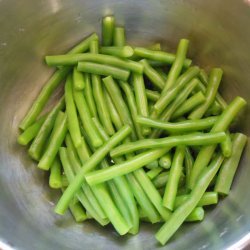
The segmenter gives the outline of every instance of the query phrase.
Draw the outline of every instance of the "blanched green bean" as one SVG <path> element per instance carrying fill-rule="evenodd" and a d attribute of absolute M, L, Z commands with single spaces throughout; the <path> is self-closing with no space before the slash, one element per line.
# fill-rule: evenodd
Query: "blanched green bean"
<path fill-rule="evenodd" d="M 245 145 L 247 141 L 247 136 L 244 136 L 246 135 L 240 133 L 236 133 L 233 137 L 232 146 L 232 155 L 223 162 L 222 166 L 216 181 L 215 188 L 214 190 L 220 194 L 224 195 L 228 195 L 229 192 L 233 181 L 234 176 L 240 161 L 241 156 L 243 152 Z"/>
<path fill-rule="evenodd" d="M 169 169 L 171 166 L 172 160 L 171 153 L 169 152 L 167 153 L 159 159 L 159 163 L 160 167 L 167 169 Z"/>
<path fill-rule="evenodd" d="M 111 46 L 113 41 L 113 36 L 115 24 L 115 21 L 114 16 L 107 16 L 102 19 L 102 44 L 105 46 Z"/>
<path fill-rule="evenodd" d="M 167 181 L 168 181 L 169 175 L 169 171 L 165 171 L 161 173 L 153 180 L 153 182 L 154 186 L 158 189 L 160 188 L 164 188 L 163 193 L 164 194 Z"/>
<path fill-rule="evenodd" d="M 17 140 L 20 145 L 26 145 L 35 138 L 43 124 L 47 116 L 48 115 L 44 115 L 35 122 L 30 126 L 28 127 L 19 135 Z"/>
<path fill-rule="evenodd" d="M 160 96 L 160 93 L 159 92 L 147 89 L 144 91 L 146 91 L 146 95 L 148 99 L 148 100 L 153 101 L 154 101 L 154 102 L 158 100 Z"/>
<path fill-rule="evenodd" d="M 100 64 L 89 62 L 79 62 L 77 68 L 77 70 L 82 72 L 95 74 L 98 75 L 108 76 L 110 75 L 115 78 L 123 81 L 127 81 L 128 77 L 129 77 L 130 73 L 129 71 L 112 66 Z"/>
<path fill-rule="evenodd" d="M 227 107 L 219 117 L 211 130 L 211 132 L 216 132 L 223 131 L 227 130 L 231 123 L 242 108 L 246 105 L 246 101 L 242 98 L 240 97 L 236 97 Z M 198 177 L 202 171 L 203 169 L 210 161 L 216 148 L 216 145 L 210 145 L 202 148 L 198 154 L 194 163 L 190 178 L 189 188 L 192 189 L 194 186 L 196 182 Z"/>
<path fill-rule="evenodd" d="M 168 74 L 167 80 L 165 86 L 164 84 L 163 92 L 165 92 L 173 86 L 174 86 L 175 83 L 180 74 L 183 67 L 184 63 L 186 59 L 186 56 L 189 44 L 189 40 L 185 39 L 181 39 L 179 42 L 177 50 L 175 59 L 172 65 Z"/>
<path fill-rule="evenodd" d="M 219 68 L 214 68 L 213 70 L 212 68 L 209 78 L 209 80 L 205 95 L 206 99 L 204 103 L 199 106 L 189 115 L 189 119 L 198 119 L 202 118 L 202 117 L 214 101 L 217 93 L 218 88 L 222 78 L 223 71 Z"/>
<path fill-rule="evenodd" d="M 65 97 L 66 109 L 66 113 L 68 118 L 67 121 L 69 132 L 73 141 L 75 147 L 77 147 L 80 145 L 81 141 L 81 135 L 79 121 L 77 116 L 77 112 L 73 97 L 73 86 L 72 77 L 70 74 L 67 78 L 65 86 Z"/>
<path fill-rule="evenodd" d="M 73 181 L 65 191 L 61 198 L 60 199 L 55 209 L 55 212 L 59 214 L 63 214 L 67 208 L 71 200 L 84 181 L 85 179 L 85 174 L 95 168 L 104 158 L 109 152 L 112 148 L 125 139 L 131 131 L 131 128 L 128 126 L 124 126 L 106 142 L 87 160 L 81 169 L 81 170 L 76 176 Z"/>
<path fill-rule="evenodd" d="M 48 170 L 53 162 L 60 147 L 66 135 L 67 129 L 67 115 L 60 111 L 57 116 L 54 127 L 52 131 L 49 143 L 46 149 L 38 164 L 39 169 Z"/>
<path fill-rule="evenodd" d="M 163 205 L 167 208 L 172 211 L 174 209 L 174 205 L 178 187 L 182 171 L 183 171 L 183 166 L 185 151 L 185 147 L 179 145 L 176 149 L 173 160 L 168 179 L 166 186 L 165 191 L 163 198 Z"/>
<path fill-rule="evenodd" d="M 49 184 L 50 187 L 56 189 L 58 189 L 62 187 L 61 169 L 61 165 L 60 160 L 56 157 L 53 162 L 50 169 Z"/>
<path fill-rule="evenodd" d="M 30 156 L 34 159 L 38 161 L 40 158 L 46 142 L 53 127 L 54 123 L 59 111 L 63 109 L 65 105 L 65 100 L 63 96 L 52 110 L 46 118 L 43 124 L 35 138 L 32 143 L 28 151 Z"/>
<path fill-rule="evenodd" d="M 206 145 L 219 143 L 223 141 L 226 137 L 226 134 L 223 132 L 212 132 L 210 133 L 199 133 L 182 135 L 170 136 L 165 138 L 153 139 L 149 139 L 139 140 L 135 142 L 125 143 L 117 147 L 110 152 L 111 157 L 115 157 L 132 152 L 139 150 L 151 148 L 169 147 L 170 148 L 175 146 L 186 145 Z"/>
<path fill-rule="evenodd" d="M 121 46 L 123 47 L 117 46 L 119 47 L 113 46 L 109 46 L 111 47 L 101 47 L 100 49 L 100 53 L 102 54 L 106 54 L 115 56 L 123 58 L 127 58 L 131 57 L 134 53 L 133 48 L 130 46 Z"/>
<path fill-rule="evenodd" d="M 230 133 L 228 130 L 226 133 L 226 139 L 222 142 L 220 144 L 221 150 L 223 155 L 227 158 L 231 156 L 232 152 L 232 142 L 231 138 Z"/>
<path fill-rule="evenodd" d="M 167 242 L 181 225 L 191 212 L 192 212 L 199 202 L 209 185 L 209 184 L 218 171 L 224 159 L 222 156 L 217 156 L 207 168 L 205 168 L 193 189 L 189 197 L 189 199 L 174 211 L 167 222 L 162 226 L 155 236 L 158 241 L 163 245 Z"/>
<path fill-rule="evenodd" d="M 72 205 L 71 203 L 69 207 L 72 214 L 76 222 L 82 222 L 86 220 L 87 218 L 87 216 L 82 206 L 78 201 L 77 203 L 73 204 Z"/>
<path fill-rule="evenodd" d="M 203 208 L 201 207 L 196 207 L 185 220 L 185 222 L 193 222 L 202 221 L 204 218 L 205 212 Z"/>
<path fill-rule="evenodd" d="M 132 61 L 133 60 L 124 59 L 109 55 L 97 54 L 88 53 L 84 53 L 82 54 L 66 55 L 46 56 L 45 61 L 46 59 L 46 63 L 50 66 L 69 66 L 76 65 L 80 62 L 91 62 L 108 66 L 113 66 L 122 69 L 130 71 L 135 73 L 142 74 L 143 72 L 143 65 L 138 62 Z"/>
<path fill-rule="evenodd" d="M 162 62 L 166 64 L 170 64 L 171 66 L 175 60 L 176 56 L 173 54 L 162 51 L 157 51 L 144 48 L 136 47 L 134 50 L 135 55 L 140 56 L 140 57 L 154 61 L 157 61 Z M 189 67 L 191 65 L 192 61 L 189 59 L 185 59 L 184 65 L 185 67 Z"/>
<path fill-rule="evenodd" d="M 84 137 L 81 137 L 81 143 L 79 147 L 77 148 L 76 149 L 78 156 L 79 157 L 82 164 L 83 165 L 89 157 L 90 156 L 90 152 L 89 148 L 88 148 L 86 143 Z"/>
<path fill-rule="evenodd" d="M 84 95 L 86 99 L 87 105 L 88 105 L 91 117 L 97 117 L 97 114 L 96 105 L 94 101 L 92 86 L 90 74 L 85 73 L 84 76 L 85 80 L 85 84 Z"/>
<path fill-rule="evenodd" d="M 163 170 L 163 168 L 161 167 L 157 167 L 152 169 L 146 173 L 150 180 L 151 179 L 152 180 L 153 179 L 160 174 Z"/>
<path fill-rule="evenodd" d="M 184 163 L 185 167 L 186 183 L 186 188 L 188 188 L 189 187 L 190 175 L 193 167 L 194 161 L 193 157 L 189 148 L 187 147 L 185 147 L 185 156 Z"/>
<path fill-rule="evenodd" d="M 115 27 L 114 32 L 113 40 L 113 44 L 114 46 L 118 46 L 120 47 L 125 46 L 126 42 L 125 34 L 125 30 L 124 27 Z"/>
<path fill-rule="evenodd" d="M 160 167 L 159 166 L 159 161 L 157 160 L 155 160 L 146 165 L 144 166 L 148 169 L 152 169 Z"/>
<path fill-rule="evenodd" d="M 73 85 L 76 90 L 83 90 L 85 87 L 85 82 L 83 74 L 81 72 L 77 71 L 77 67 L 74 67 L 73 74 Z"/>

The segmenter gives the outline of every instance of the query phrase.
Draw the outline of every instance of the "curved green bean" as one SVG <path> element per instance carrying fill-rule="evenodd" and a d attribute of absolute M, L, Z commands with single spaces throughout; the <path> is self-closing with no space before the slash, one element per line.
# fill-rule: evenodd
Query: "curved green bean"
<path fill-rule="evenodd" d="M 115 24 L 115 20 L 114 16 L 107 16 L 102 19 L 102 43 L 104 46 L 108 46 L 112 45 L 113 40 L 113 36 Z"/>
<path fill-rule="evenodd" d="M 103 54 L 111 55 L 123 58 L 127 58 L 131 57 L 134 53 L 133 48 L 130 46 L 121 46 L 123 47 L 117 46 L 119 47 L 113 46 L 109 46 L 111 47 L 101 47 L 100 49 L 100 53 Z"/>
<path fill-rule="evenodd" d="M 56 189 L 58 189 L 62 187 L 61 169 L 62 168 L 61 165 L 60 160 L 56 157 L 53 162 L 50 169 L 49 184 L 50 187 Z"/>
<path fill-rule="evenodd" d="M 125 46 L 126 42 L 125 30 L 124 27 L 115 27 L 114 31 L 113 40 L 113 44 L 114 46 L 118 46 L 120 47 Z"/>

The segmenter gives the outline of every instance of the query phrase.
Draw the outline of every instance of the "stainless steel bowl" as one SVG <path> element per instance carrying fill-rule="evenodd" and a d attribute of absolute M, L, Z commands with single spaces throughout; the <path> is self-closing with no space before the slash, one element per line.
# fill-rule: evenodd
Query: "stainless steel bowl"
<path fill-rule="evenodd" d="M 169 50 L 174 50 L 179 39 L 185 37 L 191 40 L 190 56 L 200 65 L 208 69 L 214 66 L 221 66 L 225 72 L 221 88 L 224 96 L 228 101 L 237 95 L 241 95 L 250 103 L 250 45 L 250 0 L 209 1 L 191 0 L 187 1 L 177 0 L 158 1 L 144 0 L 87 0 L 83 1 L 49 0 L 34 1 L 30 0 L 17 1 L 11 0 L 0 0 L 0 120 L 0 163 L 0 243 L 0 248 L 7 249 L 7 245 L 17 249 L 54 249 L 136 249 L 134 250 L 159 248 L 154 238 L 154 233 L 159 226 L 142 225 L 140 233 L 136 236 L 119 237 L 112 228 L 102 228 L 92 222 L 77 225 L 69 214 L 62 217 L 55 215 L 53 211 L 54 205 L 58 198 L 57 193 L 49 190 L 45 173 L 37 169 L 26 153 L 26 149 L 17 145 L 18 124 L 26 112 L 52 70 L 44 65 L 43 59 L 46 54 L 56 54 L 64 52 L 79 40 L 93 31 L 100 31 L 100 18 L 107 14 L 115 14 L 118 24 L 126 24 L 128 41 L 134 44 L 146 45 L 158 40 Z M 231 193 L 214 208 L 208 211 L 205 219 L 202 223 L 185 225 L 163 249 L 221 249 L 225 248 L 238 249 L 246 246 L 250 241 L 250 190 L 249 186 L 250 170 L 250 147 L 248 147 L 241 162 Z M 241 117 L 238 129 L 249 135 L 250 111 L 249 106 Z"/>

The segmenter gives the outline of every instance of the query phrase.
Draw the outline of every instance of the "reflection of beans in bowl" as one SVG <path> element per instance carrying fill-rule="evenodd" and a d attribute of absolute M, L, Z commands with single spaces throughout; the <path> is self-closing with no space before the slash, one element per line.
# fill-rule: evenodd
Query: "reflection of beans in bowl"
<path fill-rule="evenodd" d="M 39 249 L 152 249 L 162 246 L 177 249 L 201 249 L 243 248 L 248 246 L 248 200 L 243 196 L 247 189 L 248 171 L 246 167 L 248 147 L 244 151 L 248 133 L 248 76 L 247 66 L 250 60 L 246 53 L 250 35 L 244 25 L 248 20 L 246 3 L 231 2 L 229 6 L 223 6 L 223 13 L 217 13 L 221 4 L 197 3 L 144 3 L 140 5 L 121 3 L 111 11 L 113 4 L 98 3 L 98 10 L 89 3 L 62 4 L 58 2 L 18 4 L 11 8 L 7 3 L 1 3 L 3 12 L 10 14 L 9 22 L 2 26 L 1 57 L 2 103 L 8 103 L 8 110 L 2 109 L 2 166 L 0 174 L 1 195 L 0 212 L 0 240 L 2 248 Z M 227 19 L 236 7 L 242 14 L 234 17 L 234 22 Z M 33 8 L 41 11 L 34 16 Z M 180 16 L 186 17 L 187 21 L 180 21 Z"/>

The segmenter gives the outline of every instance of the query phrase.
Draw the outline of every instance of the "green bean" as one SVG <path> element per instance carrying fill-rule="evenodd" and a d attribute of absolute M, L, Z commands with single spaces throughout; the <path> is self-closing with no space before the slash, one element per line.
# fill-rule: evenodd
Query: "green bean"
<path fill-rule="evenodd" d="M 129 84 L 124 82 L 120 82 L 120 85 L 126 96 L 127 101 L 127 105 L 129 109 L 133 123 L 137 137 L 140 139 L 144 138 L 143 137 L 141 128 L 137 122 L 136 123 L 137 114 L 138 116 L 138 111 L 136 107 L 136 102 L 134 94 Z"/>
<path fill-rule="evenodd" d="M 191 213 L 185 220 L 185 222 L 193 222 L 202 221 L 204 218 L 205 211 L 204 210 L 202 207 L 196 207 Z"/>
<path fill-rule="evenodd" d="M 62 186 L 63 188 L 68 186 L 69 184 L 67 177 L 63 174 L 61 177 L 62 182 Z"/>
<path fill-rule="evenodd" d="M 217 121 L 218 117 L 214 116 L 205 118 L 204 119 L 194 120 L 187 120 L 179 122 L 175 122 L 171 123 L 172 122 L 166 122 L 159 120 L 152 119 L 140 116 L 137 117 L 137 122 L 142 125 L 160 129 L 164 130 L 170 133 L 186 133 L 191 131 L 195 131 L 204 130 L 211 128 L 215 123 Z"/>
<path fill-rule="evenodd" d="M 176 149 L 174 156 L 173 161 L 169 174 L 168 180 L 166 185 L 165 192 L 163 198 L 163 206 L 164 206 L 170 210 L 172 211 L 174 208 L 175 199 L 177 194 L 177 191 L 181 175 L 183 168 L 183 164 L 185 152 L 185 147 L 181 146 L 178 146 Z"/>
<path fill-rule="evenodd" d="M 240 133 L 236 133 L 233 137 L 232 144 L 232 155 L 223 162 L 221 169 L 217 178 L 214 190 L 220 194 L 223 195 L 228 195 L 229 192 L 233 181 L 234 176 L 240 161 L 241 156 L 243 152 L 245 145 L 247 141 L 247 136 L 244 136 L 246 135 Z"/>
<path fill-rule="evenodd" d="M 85 82 L 83 74 L 81 72 L 77 71 L 77 67 L 74 67 L 73 74 L 73 85 L 76 90 L 83 90 L 85 87 Z"/>
<path fill-rule="evenodd" d="M 162 78 L 166 81 L 168 76 L 166 72 L 161 68 L 156 68 L 156 71 L 160 74 Z"/>
<path fill-rule="evenodd" d="M 123 123 L 124 124 L 128 124 L 132 129 L 132 135 L 133 139 L 136 139 L 136 135 L 135 135 L 133 122 L 130 116 L 130 113 L 126 104 L 122 96 L 121 90 L 120 89 L 117 85 L 117 84 L 110 75 L 109 77 L 103 78 L 103 82 L 106 88 L 106 89 L 110 96 L 118 112 Z"/>
<path fill-rule="evenodd" d="M 226 158 L 230 157 L 232 153 L 232 141 L 230 136 L 230 132 L 228 131 L 227 130 L 226 137 L 226 138 L 220 145 L 222 153 Z"/>
<path fill-rule="evenodd" d="M 46 63 L 50 66 L 71 66 L 76 65 L 80 62 L 91 62 L 104 65 L 107 66 L 114 66 L 118 68 L 122 69 L 136 73 L 141 74 L 143 73 L 143 66 L 141 63 L 126 59 L 124 59 L 109 55 L 98 54 L 86 53 L 82 53 L 84 54 L 64 55 L 46 56 L 45 61 L 46 59 Z"/>
<path fill-rule="evenodd" d="M 151 179 L 152 180 L 153 179 L 160 174 L 163 170 L 163 168 L 161 167 L 156 167 L 158 168 L 154 168 L 149 171 L 146 173 L 150 180 Z"/>
<path fill-rule="evenodd" d="M 184 63 L 186 59 L 187 49 L 188 51 L 189 41 L 186 39 L 181 39 L 178 45 L 178 46 L 175 59 L 172 65 L 168 74 L 167 80 L 165 86 L 164 84 L 163 93 L 165 92 L 166 94 L 166 91 L 175 85 L 175 83 L 179 76 L 183 67 Z"/>
<path fill-rule="evenodd" d="M 167 242 L 176 231 L 181 225 L 188 216 L 194 209 L 197 205 L 208 187 L 211 181 L 216 174 L 220 167 L 223 160 L 223 156 L 217 156 L 207 168 L 205 168 L 193 189 L 189 197 L 189 199 L 174 211 L 167 222 L 162 226 L 155 236 L 158 241 L 163 245 Z"/>
<path fill-rule="evenodd" d="M 163 193 L 164 195 L 166 184 L 169 178 L 169 170 L 168 172 L 164 171 L 165 172 L 160 173 L 153 181 L 154 186 L 158 189 L 164 187 L 164 191 Z"/>
<path fill-rule="evenodd" d="M 215 98 L 219 85 L 220 84 L 223 72 L 220 68 L 216 68 L 212 69 L 209 77 L 209 81 L 205 95 L 206 99 L 204 103 L 199 106 L 189 115 L 189 119 L 198 119 L 202 118 L 202 117 L 210 106 L 214 102 Z"/>
<path fill-rule="evenodd" d="M 131 57 L 134 53 L 133 48 L 130 46 L 123 46 L 121 47 L 111 46 L 109 47 L 101 47 L 100 49 L 100 53 L 102 54 L 106 54 L 115 56 L 123 58 L 127 58 Z"/>
<path fill-rule="evenodd" d="M 170 136 L 165 138 L 153 139 L 147 139 L 139 140 L 135 142 L 125 143 L 117 147 L 110 152 L 111 157 L 115 157 L 132 152 L 139 150 L 151 148 L 169 147 L 173 147 L 183 145 L 190 145 L 188 146 L 197 145 L 206 145 L 219 143 L 223 141 L 227 135 L 223 132 L 212 132 L 210 133 L 199 133 L 182 135 Z"/>
<path fill-rule="evenodd" d="M 190 175 L 193 167 L 194 161 L 193 157 L 189 148 L 187 147 L 185 147 L 185 157 L 184 161 L 185 169 L 186 181 L 186 185 L 187 189 L 189 187 Z"/>
<path fill-rule="evenodd" d="M 231 123 L 242 108 L 246 105 L 246 101 L 242 98 L 240 97 L 236 97 L 227 107 L 223 112 L 218 118 L 211 131 L 212 132 L 226 131 Z M 210 145 L 202 148 L 198 154 L 194 163 L 190 176 L 189 188 L 192 189 L 198 177 L 199 176 L 203 169 L 210 161 L 216 148 L 216 145 Z"/>
<path fill-rule="evenodd" d="M 170 152 L 167 153 L 159 159 L 159 163 L 160 167 L 167 169 L 169 169 L 171 166 L 172 161 L 172 157 Z"/>
<path fill-rule="evenodd" d="M 49 186 L 54 189 L 58 189 L 62 187 L 61 169 L 61 164 L 58 158 L 59 157 L 56 157 L 53 162 L 51 166 L 49 180 Z"/>
<path fill-rule="evenodd" d="M 144 69 L 144 73 L 150 80 L 152 84 L 160 90 L 164 88 L 165 82 L 164 80 L 158 72 L 152 67 L 151 67 L 147 61 L 147 60 L 144 59 L 140 61 L 140 62 Z"/>
<path fill-rule="evenodd" d="M 17 140 L 20 145 L 26 145 L 35 138 L 43 124 L 46 119 L 47 115 L 44 115 L 31 125 L 28 127 L 19 135 Z"/>
<path fill-rule="evenodd" d="M 143 58 L 148 59 L 153 61 L 157 61 L 162 62 L 166 64 L 173 64 L 176 58 L 177 57 L 173 54 L 161 51 L 157 51 L 144 48 L 136 47 L 134 50 L 135 55 L 139 56 Z M 184 67 L 188 67 L 191 65 L 192 61 L 189 59 L 185 59 L 184 63 Z"/>
<path fill-rule="evenodd" d="M 84 181 L 85 179 L 85 174 L 95 168 L 104 158 L 109 152 L 112 148 L 125 139 L 131 131 L 131 128 L 128 126 L 124 126 L 106 142 L 87 160 L 79 172 L 74 179 L 74 180 L 65 191 L 61 198 L 60 199 L 55 209 L 55 212 L 59 214 L 63 214 L 67 208 L 68 205 L 73 197 L 75 193 L 80 187 Z"/>
<path fill-rule="evenodd" d="M 92 206 L 92 205 L 87 197 L 87 195 L 83 193 L 83 188 L 84 190 L 86 186 L 85 184 L 82 188 L 77 191 L 76 196 L 86 209 L 91 215 L 94 218 L 101 224 L 103 225 L 107 224 L 107 219 L 103 218 L 102 216 L 106 217 L 102 210 L 101 215 L 99 215 L 96 209 L 96 207 Z M 68 158 L 66 148 L 61 147 L 59 150 L 60 157 L 65 174 L 70 184 L 74 181 L 75 176 Z M 66 189 L 63 194 L 64 195 L 67 189 Z"/>
<path fill-rule="evenodd" d="M 197 205 L 198 206 L 202 207 L 203 206 L 213 205 L 218 203 L 218 193 L 216 192 L 205 192 L 201 198 Z M 189 199 L 189 195 L 179 195 L 181 196 L 177 196 L 175 202 L 175 209 L 182 205 L 183 203 Z"/>
<path fill-rule="evenodd" d="M 65 86 L 65 97 L 66 109 L 66 113 L 68 118 L 67 121 L 69 132 L 71 136 L 75 147 L 77 147 L 80 145 L 81 141 L 81 135 L 79 121 L 77 116 L 77 112 L 73 97 L 73 86 L 72 77 L 70 74 L 67 78 Z"/>
<path fill-rule="evenodd" d="M 208 108 L 204 115 L 204 116 L 217 115 L 221 114 L 222 113 L 222 109 L 220 105 L 215 101 L 214 101 L 212 105 Z"/>
<path fill-rule="evenodd" d="M 51 76 L 51 77 L 44 86 L 36 99 L 33 103 L 30 109 L 19 125 L 19 129 L 20 128 L 23 130 L 27 129 L 30 125 L 34 123 L 36 119 L 41 112 L 53 92 L 56 88 L 62 81 L 71 69 L 67 68 L 63 68 L 58 70 Z"/>
<path fill-rule="evenodd" d="M 90 138 L 92 144 L 97 147 L 102 145 L 103 142 L 102 141 L 100 137 L 96 131 L 95 127 L 91 118 L 89 107 L 87 105 L 86 101 L 82 92 L 76 91 L 74 89 L 73 94 L 74 98 L 79 115 L 82 122 L 83 127 L 87 134 Z"/>
<path fill-rule="evenodd" d="M 147 152 L 142 153 L 134 157 L 130 160 L 123 163 L 112 166 L 107 169 L 103 169 L 94 171 L 85 175 L 86 181 L 92 186 L 106 181 L 115 178 L 115 177 L 124 175 L 134 171 L 142 167 L 152 161 L 157 159 L 163 155 L 167 150 L 166 148 L 159 150 L 154 150 Z"/>
<path fill-rule="evenodd" d="M 148 105 L 147 99 L 145 91 L 145 85 L 144 81 L 143 76 L 138 74 L 134 74 L 133 77 L 133 83 L 137 110 L 139 115 L 141 115 L 145 117 L 147 117 L 149 116 Z M 141 129 L 143 135 L 147 135 L 150 133 L 151 129 L 143 126 Z"/>
<path fill-rule="evenodd" d="M 114 46 L 118 46 L 120 47 L 125 46 L 126 42 L 125 34 L 125 30 L 124 27 L 115 27 L 114 30 L 113 40 L 113 44 Z"/>
<path fill-rule="evenodd" d="M 113 16 L 107 16 L 102 19 L 102 43 L 104 46 L 108 46 L 112 45 L 113 40 L 113 36 L 115 24 L 115 20 Z"/>
<path fill-rule="evenodd" d="M 66 135 L 67 129 L 67 115 L 60 111 L 57 116 L 54 127 L 51 134 L 50 141 L 45 151 L 38 164 L 38 168 L 45 170 L 49 170 L 62 143 Z"/>
<path fill-rule="evenodd" d="M 199 92 L 198 92 L 190 97 L 179 106 L 173 114 L 171 119 L 173 120 L 192 111 L 194 108 L 201 104 L 205 101 L 205 97 L 200 90 Z"/>
<path fill-rule="evenodd" d="M 106 88 L 103 89 L 104 93 L 104 97 L 105 96 L 108 107 L 110 114 L 111 119 L 117 131 L 118 130 L 123 126 L 121 119 L 117 110 L 113 103 L 109 94 L 106 89 Z"/>
<path fill-rule="evenodd" d="M 205 70 L 203 69 L 201 69 L 199 74 L 199 78 L 202 82 L 203 84 L 207 85 L 208 81 L 208 76 Z"/>
<path fill-rule="evenodd" d="M 85 84 L 84 95 L 86 99 L 87 105 L 89 108 L 90 113 L 91 117 L 97 117 L 97 113 L 96 106 L 94 100 L 92 87 L 91 85 L 90 74 L 87 74 L 86 72 L 85 77 Z"/>
<path fill-rule="evenodd" d="M 194 78 L 199 72 L 199 68 L 195 66 L 194 66 L 192 67 L 191 67 L 184 73 L 178 78 L 174 86 L 167 90 L 169 91 L 165 92 L 167 91 L 163 91 L 160 97 L 156 103 L 155 102 L 154 109 L 155 111 L 159 116 L 162 112 L 167 106 L 176 96 L 183 88 L 186 84 Z"/>
<path fill-rule="evenodd" d="M 159 92 L 147 89 L 144 91 L 146 91 L 146 95 L 148 99 L 148 100 L 153 101 L 154 101 L 154 102 L 158 100 L 160 96 L 160 93 Z"/>
<path fill-rule="evenodd" d="M 82 206 L 78 201 L 76 204 L 70 204 L 70 206 L 69 207 L 72 214 L 76 222 L 82 222 L 86 220 L 87 218 L 87 216 Z"/>
<path fill-rule="evenodd" d="M 77 148 L 76 149 L 78 156 L 80 159 L 82 166 L 90 156 L 90 152 L 89 148 L 88 148 L 86 143 L 84 137 L 81 137 L 81 143 L 79 147 Z"/>
<path fill-rule="evenodd" d="M 100 64 L 89 62 L 79 62 L 77 68 L 77 70 L 82 72 L 95 74 L 97 75 L 101 75 L 108 76 L 110 75 L 115 78 L 120 80 L 127 81 L 128 78 L 130 73 L 129 71 L 112 66 Z"/>
<path fill-rule="evenodd" d="M 152 169 L 160 167 L 159 166 L 159 161 L 157 160 L 155 160 L 146 165 L 144 166 L 148 169 Z"/>

